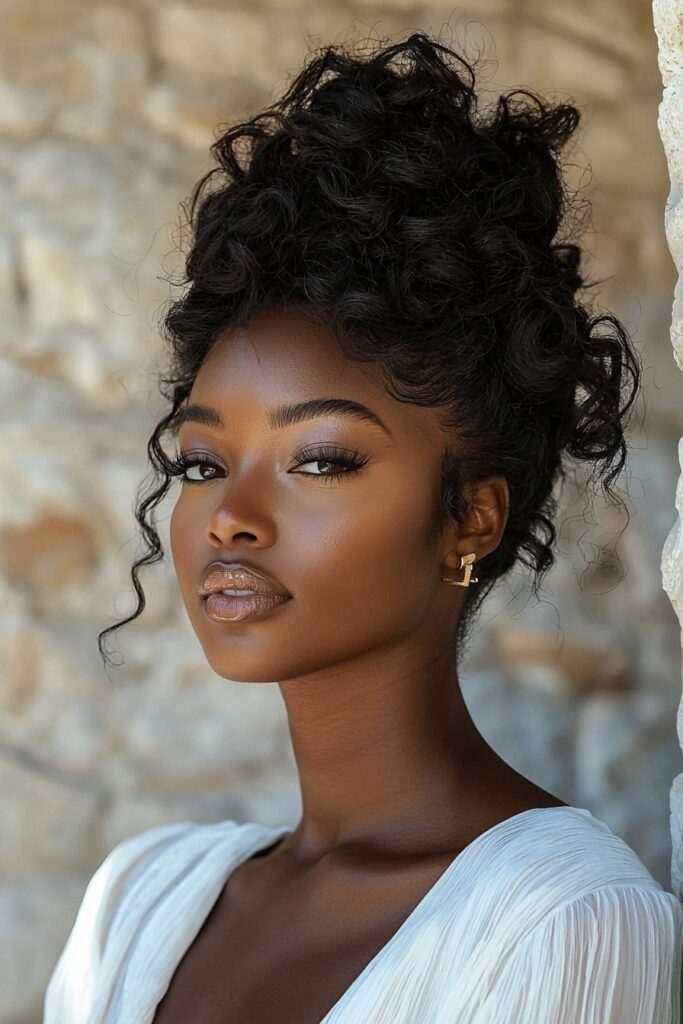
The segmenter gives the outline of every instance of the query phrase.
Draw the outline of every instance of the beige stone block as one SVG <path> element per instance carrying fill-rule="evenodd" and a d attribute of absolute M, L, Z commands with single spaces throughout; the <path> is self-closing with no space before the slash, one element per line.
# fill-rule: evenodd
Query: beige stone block
<path fill-rule="evenodd" d="M 596 99 L 615 101 L 624 98 L 629 90 L 629 77 L 628 66 L 624 61 L 604 52 L 598 52 L 556 31 L 552 31 L 535 24 L 526 24 L 517 37 L 520 70 L 524 81 L 518 84 L 552 95 L 569 92 L 579 103 Z"/>
<path fill-rule="evenodd" d="M 117 562 L 116 574 L 121 586 L 127 574 L 127 568 L 134 558 L 134 552 L 137 545 L 137 525 L 133 513 L 134 496 L 147 471 L 145 447 L 147 436 L 141 432 L 136 439 L 126 432 L 129 448 L 128 458 L 117 455 L 106 436 L 103 430 L 100 443 L 103 449 L 91 470 L 92 485 L 96 493 L 106 495 L 104 513 L 110 538 L 107 553 L 108 558 Z M 108 612 L 112 594 L 119 593 L 119 588 L 112 577 L 111 588 L 101 602 L 101 611 Z"/>
<path fill-rule="evenodd" d="M 154 638 L 130 635 L 120 643 L 127 662 L 142 681 L 122 682 L 110 696 L 107 715 L 119 740 L 106 763 L 117 792 L 137 791 L 142 787 L 151 791 L 181 793 L 219 788 L 230 774 L 271 761 L 285 713 L 276 687 L 233 682 L 214 676 L 190 627 L 176 628 L 158 632 Z"/>
<path fill-rule="evenodd" d="M 495 635 L 495 648 L 497 659 L 521 681 L 533 682 L 536 687 L 556 689 L 560 692 L 588 692 L 596 690 L 628 690 L 634 686 L 633 672 L 628 652 L 614 648 L 609 635 L 604 638 L 602 644 L 583 638 L 565 636 L 561 644 L 555 636 L 543 630 L 519 627 L 498 630 Z"/>
<path fill-rule="evenodd" d="M 578 133 L 580 149 L 575 158 L 590 165 L 594 184 L 601 189 L 621 190 L 629 195 L 635 190 L 641 194 L 661 196 L 666 176 L 666 162 L 657 131 L 656 111 L 650 102 L 631 99 L 623 116 L 616 116 L 613 110 L 598 108 L 587 109 Z"/>
<path fill-rule="evenodd" d="M 55 231 L 24 233 L 19 242 L 19 259 L 22 278 L 26 285 L 28 310 L 33 322 L 40 327 L 63 323 L 73 323 L 95 327 L 98 322 L 100 306 L 88 277 L 86 253 L 74 246 L 70 238 Z"/>
<path fill-rule="evenodd" d="M 279 692 L 273 686 L 238 683 L 214 677 L 195 635 L 186 624 L 155 632 L 126 627 L 116 645 L 125 658 L 125 667 L 117 673 L 117 686 L 108 710 L 108 720 L 118 737 L 108 763 L 112 784 L 119 793 L 137 792 L 141 786 L 150 792 L 183 794 L 221 786 L 227 777 L 255 765 L 267 764 L 280 742 L 285 715 Z"/>
<path fill-rule="evenodd" d="M 83 502 L 72 509 L 36 505 L 27 521 L 0 526 L 0 569 L 6 584 L 25 599 L 33 616 L 44 618 L 64 616 L 85 622 L 92 622 L 102 601 L 100 597 L 103 575 L 100 571 L 102 544 L 108 539 L 92 507 Z M 71 472 L 67 466 L 60 469 L 65 475 Z M 78 489 L 78 482 L 74 480 L 74 490 Z M 56 458 L 55 469 L 59 471 Z"/>
<path fill-rule="evenodd" d="M 9 306 L 18 303 L 18 279 L 16 274 L 15 257 L 15 248 L 13 243 L 7 235 L 0 235 L 0 310 L 5 311 Z"/>
<path fill-rule="evenodd" d="M 131 369 L 126 363 L 136 342 L 141 349 L 140 336 L 132 316 L 117 316 L 111 309 L 105 310 L 98 330 L 87 331 L 83 328 L 60 326 L 57 330 L 33 331 L 31 351 L 18 357 L 40 372 L 46 372 L 58 379 L 71 389 L 75 400 L 80 399 L 96 414 L 109 409 L 120 409 L 131 406 L 130 392 L 126 390 L 125 378 Z"/>
<path fill-rule="evenodd" d="M 559 37 L 576 41 L 595 51 L 605 50 L 634 62 L 642 61 L 649 51 L 653 57 L 655 48 L 652 42 L 647 46 L 642 23 L 642 15 L 638 15 L 635 5 L 612 0 L 596 3 L 591 0 L 574 0 L 570 4 L 557 0 L 528 0 L 525 6 L 524 27 L 530 19 L 543 27 L 555 30 Z"/>
<path fill-rule="evenodd" d="M 101 837 L 101 850 L 106 853 L 126 837 L 138 834 L 150 828 L 170 823 L 181 822 L 205 824 L 226 820 L 247 820 L 240 792 L 241 787 L 238 779 L 224 779 L 221 787 L 214 790 L 207 788 L 199 788 L 194 792 L 173 793 L 141 792 L 122 795 L 116 798 L 104 824 Z"/>
<path fill-rule="evenodd" d="M 218 95 L 215 88 L 207 89 L 205 83 L 200 87 L 183 76 L 178 80 L 169 80 L 157 83 L 147 94 L 144 104 L 144 111 L 153 128 L 169 135 L 188 147 L 207 151 L 214 140 L 218 124 L 227 120 L 231 107 L 227 89 L 222 90 L 222 97 Z M 241 90 L 235 90 L 244 104 L 250 99 L 256 101 L 255 91 L 246 84 Z"/>
<path fill-rule="evenodd" d="M 50 86 L 54 87 L 59 76 L 59 69 L 63 60 L 71 51 L 74 39 L 74 27 L 78 22 L 83 6 L 80 0 L 5 0 L 0 9 L 0 62 L 5 76 L 18 88 L 49 96 Z"/>
<path fill-rule="evenodd" d="M 42 35 L 46 33 L 63 31 L 67 27 L 77 24 L 79 15 L 83 10 L 83 0 L 3 0 L 1 11 L 3 31 L 10 37 L 18 40 L 22 37 L 27 41 L 33 36 Z"/>
<path fill-rule="evenodd" d="M 61 417 L 72 408 L 71 397 L 66 390 L 44 380 L 29 369 L 23 367 L 7 352 L 0 356 L 0 405 L 4 425 L 22 418 L 27 423 L 46 418 Z M 4 457 L 0 451 L 0 460 Z"/>
<path fill-rule="evenodd" d="M 89 577 L 97 565 L 98 557 L 96 538 L 86 518 L 46 510 L 28 523 L 4 527 L 0 526 L 0 570 L 11 584 L 34 590 L 48 589 L 52 591 L 81 583 Z"/>
<path fill-rule="evenodd" d="M 32 608 L 23 608 L 18 601 L 14 608 L 4 612 L 0 627 L 0 656 L 5 667 L 0 705 L 2 712 L 2 733 L 5 742 L 26 752 L 26 757 L 49 772 L 62 773 L 66 784 L 96 786 L 102 770 L 103 758 L 109 743 L 110 726 L 105 713 L 105 677 L 94 640 L 94 630 L 79 623 L 71 623 L 54 615 L 52 623 L 35 615 Z"/>
<path fill-rule="evenodd" d="M 166 133 L 187 147 L 207 150 L 214 139 L 213 132 L 217 119 L 209 114 L 207 106 L 203 101 L 193 102 L 184 91 L 178 89 L 172 85 L 157 85 L 149 92 L 145 99 L 145 112 L 151 125 L 159 132 Z"/>
<path fill-rule="evenodd" d="M 24 595 L 14 593 L 15 599 L 3 608 L 3 619 L 0 628 L 0 648 L 3 666 L 2 687 L 0 691 L 0 710 L 5 728 L 11 728 L 14 723 L 22 723 L 39 688 L 42 665 L 42 650 L 30 627 L 30 604 Z M 3 594 L 12 593 L 11 589 L 3 582 Z"/>
<path fill-rule="evenodd" d="M 179 69 L 188 75 L 225 80 L 233 91 L 236 86 L 248 89 L 244 102 L 232 92 L 237 107 L 250 104 L 252 95 L 258 108 L 280 95 L 311 54 L 329 43 L 341 43 L 406 29 L 407 19 L 388 12 L 375 31 L 369 32 L 365 19 L 356 19 L 340 8 L 304 7 L 295 20 L 288 11 L 257 12 L 215 9 L 185 4 L 172 4 L 156 12 L 154 37 L 159 58 L 167 66 L 166 73 L 170 80 Z M 265 98 L 254 90 L 266 89 Z"/>
<path fill-rule="evenodd" d="M 87 4 L 50 1 L 42 4 L 30 1 L 24 5 L 8 4 L 0 16 L 4 46 L 2 65 L 6 77 L 33 102 L 41 98 L 59 121 L 65 114 L 80 115 L 85 120 L 103 116 L 105 108 L 129 104 L 139 93 L 146 81 L 148 68 L 144 24 L 140 14 L 115 4 L 102 4 L 89 8 Z M 88 126 L 84 124 L 81 132 L 87 132 Z"/>
<path fill-rule="evenodd" d="M 633 197 L 628 204 L 630 208 L 629 213 L 634 232 L 636 247 L 636 265 L 635 270 L 640 280 L 652 282 L 654 286 L 661 288 L 669 282 L 669 293 L 666 299 L 660 297 L 660 305 L 668 305 L 668 299 L 675 282 L 675 269 L 672 256 L 666 242 L 662 197 Z"/>
<path fill-rule="evenodd" d="M 101 211 L 96 205 L 102 193 L 115 199 L 115 188 L 122 157 L 114 153 L 111 160 L 107 160 L 107 154 L 91 149 L 86 153 L 84 146 L 60 139 L 41 139 L 25 150 L 22 159 L 22 173 L 17 177 L 14 188 L 15 212 L 14 222 L 18 230 L 24 230 L 38 233 L 48 225 L 54 230 L 77 237 L 87 234 L 98 221 Z"/>
<path fill-rule="evenodd" d="M 108 378 L 120 365 L 120 358 L 109 350 L 100 331 L 85 332 L 71 329 L 68 339 L 62 336 L 62 344 L 55 345 L 55 365 L 59 377 L 71 387 L 73 391 L 92 401 L 109 404 L 111 397 L 111 388 L 108 384 Z"/>
<path fill-rule="evenodd" d="M 643 389 L 648 439 L 642 443 L 646 457 L 657 463 L 656 448 L 659 444 L 665 444 L 675 465 L 675 440 L 683 427 L 683 376 L 677 368 L 668 337 L 670 307 L 663 292 L 653 295 L 646 293 L 632 297 L 633 320 L 638 320 L 640 337 L 646 354 L 646 367 L 643 374 Z M 651 504 L 646 505 L 647 513 L 659 524 L 663 515 L 667 530 L 671 522 L 671 498 L 675 488 L 675 468 L 671 475 L 662 481 L 663 492 L 659 496 L 660 503 L 653 512 Z M 645 466 L 643 471 L 646 481 L 653 479 Z M 632 461 L 637 463 L 641 453 L 635 452 Z M 657 535 L 661 547 L 665 532 Z M 655 534 L 651 527 L 649 534 Z"/>
<path fill-rule="evenodd" d="M 621 304 L 636 292 L 639 300 L 644 297 L 652 309 L 658 303 L 663 315 L 670 316 L 669 289 L 674 286 L 675 270 L 666 244 L 663 213 L 664 195 L 648 194 L 607 187 L 594 189 L 592 197 L 592 227 L 583 240 L 586 249 L 584 265 L 592 279 L 612 278 L 610 286 L 622 294 Z"/>
<path fill-rule="evenodd" d="M 77 437 L 77 430 L 63 430 L 61 424 L 7 423 L 3 428 L 3 445 L 0 451 L 0 467 L 7 476 L 5 485 L 0 491 L 0 519 L 5 529 L 29 523 L 40 507 L 68 515 L 76 511 L 83 500 L 73 471 L 65 470 L 64 459 L 59 457 L 59 445 L 71 443 L 68 459 L 76 459 L 87 452 L 85 439 Z M 50 431 L 53 439 L 50 443 Z"/>
<path fill-rule="evenodd" d="M 15 225 L 29 233 L 54 232 L 67 243 L 82 244 L 85 239 L 95 237 L 106 240 L 113 251 L 121 255 L 149 247 L 158 212 L 162 215 L 172 213 L 178 194 L 171 194 L 167 185 L 159 180 L 159 173 L 139 159 L 113 146 L 91 147 L 72 140 L 49 138 L 40 140 L 24 151 L 22 159 L 22 173 L 17 177 L 13 195 L 18 208 L 15 214 Z M 141 208 L 146 211 L 154 225 L 141 216 Z"/>
<path fill-rule="evenodd" d="M 107 240 L 98 235 L 80 239 L 54 228 L 27 228 L 20 236 L 18 251 L 19 272 L 25 288 L 27 309 L 30 319 L 28 342 L 16 337 L 10 346 L 20 360 L 53 354 L 46 365 L 47 372 L 60 377 L 85 397 L 104 405 L 120 404 L 126 397 L 119 375 L 144 362 L 141 337 L 147 309 L 142 299 L 131 298 L 126 291 L 126 269 L 108 249 Z M 159 341 L 147 331 L 149 341 Z"/>
<path fill-rule="evenodd" d="M 514 0 L 467 0 L 456 7 L 447 0 L 432 0 L 430 7 L 435 11 L 441 9 L 448 20 L 449 25 L 457 24 L 459 19 L 482 19 L 514 17 L 516 12 Z M 439 26 L 434 26 L 434 32 L 439 33 Z M 405 9 L 409 10 L 407 4 Z"/>
<path fill-rule="evenodd" d="M 38 872 L 76 870 L 84 869 L 91 861 L 94 839 L 103 814 L 102 793 L 84 777 L 77 786 L 60 780 L 58 773 L 52 774 L 49 761 L 32 760 L 30 756 L 14 753 L 5 746 L 0 752 L 0 802 L 3 824 L 0 840 L 0 875 L 23 878 Z"/>
<path fill-rule="evenodd" d="M 73 924 L 91 872 L 87 870 L 75 875 L 58 873 L 11 879 L 0 883 L 0 944 L 4 954 L 0 959 L 0 1019 L 6 1024 L 24 1024 L 41 1021 L 45 988 Z"/>
<path fill-rule="evenodd" d="M 89 332 L 82 328 L 39 328 L 32 325 L 25 334 L 27 324 L 17 321 L 16 329 L 9 330 L 10 315 L 6 316 L 7 338 L 4 347 L 15 368 L 30 372 L 36 383 L 43 377 L 46 385 L 52 387 L 57 394 L 62 387 L 69 390 L 72 409 L 67 409 L 67 417 L 79 403 L 84 401 L 95 411 L 100 414 L 107 408 L 130 404 L 130 397 L 120 379 L 124 374 L 121 363 L 122 355 L 107 344 L 108 338 L 93 330 Z"/>
<path fill-rule="evenodd" d="M 91 8 L 84 4 L 80 25 L 83 33 L 111 52 L 121 55 L 139 57 L 143 55 L 147 47 L 144 16 L 139 12 L 129 9 L 117 3 L 100 3 Z"/>
<path fill-rule="evenodd" d="M 16 86 L 11 82 L 0 79 L 0 133 L 19 139 L 26 140 L 37 136 L 47 128 L 53 111 L 53 103 L 49 95 L 38 92 L 29 92 Z"/>
<path fill-rule="evenodd" d="M 119 112 L 126 116 L 136 114 L 145 92 L 148 71 L 146 57 L 142 54 L 124 55 L 85 41 L 70 55 L 68 68 L 72 82 L 83 83 L 77 96 L 67 97 L 55 111 L 54 128 L 56 133 L 89 142 L 100 143 L 117 140 L 115 113 Z"/>
<path fill-rule="evenodd" d="M 9 478 L 0 498 L 2 561 L 6 582 L 30 600 L 34 613 L 47 616 L 67 615 L 103 628 L 123 605 L 130 605 L 132 591 L 129 569 L 140 541 L 132 509 L 135 493 L 146 471 L 146 433 L 139 433 L 137 465 L 101 455 L 100 448 L 115 447 L 107 438 L 107 425 L 90 424 L 87 414 L 72 411 L 51 424 L 49 410 L 60 407 L 48 398 L 42 423 L 39 414 L 5 430 L 7 443 L 0 455 L 0 468 Z M 146 567 L 142 577 L 148 581 L 149 602 L 144 621 L 148 627 L 166 621 L 176 601 L 174 589 L 156 575 L 154 567 Z M 129 459 L 135 458 L 135 451 L 129 447 Z"/>
<path fill-rule="evenodd" d="M 582 258 L 582 271 L 584 280 L 611 280 L 621 282 L 625 280 L 634 263 L 632 239 L 624 239 L 616 226 L 609 234 L 598 230 L 583 236 L 580 243 L 584 248 L 584 254 Z M 595 200 L 595 209 L 603 213 L 599 200 Z M 606 294 L 603 290 L 602 302 L 606 302 Z"/>
<path fill-rule="evenodd" d="M 8 231 L 13 227 L 14 197 L 14 177 L 16 166 L 16 151 L 19 147 L 18 142 L 6 139 L 0 150 L 0 232 Z"/>
<path fill-rule="evenodd" d="M 221 77 L 244 75 L 269 82 L 272 77 L 274 56 L 277 46 L 268 21 L 261 12 L 251 12 L 234 8 L 230 10 L 207 7 L 196 8 L 179 4 L 169 4 L 154 11 L 154 35 L 157 52 L 163 63 L 183 70 Z"/>

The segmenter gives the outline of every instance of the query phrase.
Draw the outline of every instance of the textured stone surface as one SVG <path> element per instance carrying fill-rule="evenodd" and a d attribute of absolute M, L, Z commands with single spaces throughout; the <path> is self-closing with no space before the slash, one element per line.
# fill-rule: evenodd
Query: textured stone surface
<path fill-rule="evenodd" d="M 67 870 L 86 870 L 90 863 L 93 844 L 98 832 L 102 810 L 100 793 L 85 785 L 70 785 L 50 771 L 50 766 L 16 752 L 12 753 L 6 749 L 0 758 L 0 804 L 3 827 L 0 839 L 0 877 L 25 878 L 35 873 L 60 872 Z"/>
<path fill-rule="evenodd" d="M 576 789 L 574 763 L 574 746 L 576 733 L 577 703 L 573 695 L 560 689 L 554 691 L 545 674 L 543 685 L 532 685 L 533 669 L 529 670 L 526 684 L 515 683 L 514 677 L 498 667 L 471 671 L 463 682 L 463 695 L 472 716 L 481 732 L 498 753 L 518 771 L 549 791 L 561 794 L 566 802 L 574 804 Z"/>
<path fill-rule="evenodd" d="M 41 1024 L 45 981 L 51 972 L 72 927 L 85 887 L 92 872 L 99 864 L 92 861 L 88 872 L 74 875 L 54 873 L 0 881 L 0 940 L 2 973 L 1 1018 L 4 1024 Z"/>
<path fill-rule="evenodd" d="M 529 78 L 533 78 L 536 87 L 546 92 L 575 91 L 577 83 L 581 82 L 582 92 L 587 99 L 617 100 L 622 97 L 628 86 L 628 64 L 619 57 L 595 49 L 584 40 L 575 40 L 561 28 L 548 29 L 539 25 L 530 25 L 520 36 L 521 60 Z"/>
<path fill-rule="evenodd" d="M 658 115 L 658 125 L 667 159 L 670 179 L 670 190 L 665 209 L 665 227 L 668 244 L 679 275 L 683 275 L 683 12 L 678 0 L 653 0 L 654 23 L 659 46 L 658 57 L 664 88 Z M 664 543 L 661 560 L 663 584 L 683 631 L 683 437 L 678 447 L 681 474 L 678 479 L 675 506 L 677 517 Z M 683 788 L 680 783 L 683 777 L 679 772 L 671 788 L 672 880 L 674 891 L 683 900 Z M 679 276 L 675 287 L 670 330 L 670 335 L 677 364 L 683 371 L 683 276 Z M 678 738 L 683 745 L 683 704 L 679 704 L 678 721 Z M 679 377 L 679 389 L 683 383 Z"/>
<path fill-rule="evenodd" d="M 617 702 L 609 695 L 595 696 L 584 702 L 580 710 L 576 759 L 577 787 L 581 804 L 589 807 L 631 845 L 640 846 L 643 860 L 650 861 L 657 855 L 658 843 L 656 837 L 658 824 L 668 816 L 668 791 L 663 781 L 671 779 L 680 768 L 680 753 L 671 741 L 675 734 L 675 701 L 664 702 L 655 694 L 637 693 Z M 652 778 L 662 781 L 657 787 L 652 785 Z M 669 719 L 662 713 L 669 709 Z"/>
<path fill-rule="evenodd" d="M 183 70 L 221 77 L 239 75 L 264 76 L 267 82 L 273 72 L 272 59 L 276 50 L 272 36 L 272 24 L 257 11 L 235 8 L 231 10 L 179 4 L 170 4 L 158 7 L 154 28 L 158 55 L 164 63 Z"/>
<path fill-rule="evenodd" d="M 584 115 L 566 174 L 595 205 L 585 241 L 587 277 L 602 282 L 596 297 L 634 328 L 646 362 L 647 419 L 617 485 L 628 490 L 630 521 L 597 498 L 592 515 L 581 473 L 558 521 L 558 556 L 538 602 L 530 595 L 527 577 L 518 570 L 489 597 L 462 677 L 465 697 L 480 730 L 510 765 L 570 803 L 587 806 L 629 842 L 665 888 L 683 879 L 683 779 L 673 714 L 679 697 L 680 633 L 675 611 L 683 607 L 682 537 L 683 486 L 680 482 L 674 528 L 674 499 L 683 453 L 679 366 L 683 369 L 683 289 L 677 288 L 670 347 L 671 293 L 682 265 L 680 21 L 674 0 L 655 3 L 664 102 L 651 11 L 634 0 L 537 0 L 467 2 L 456 11 L 440 0 L 418 7 L 408 0 L 384 0 L 365 9 L 311 0 L 264 0 L 258 7 L 209 0 L 104 2 L 83 0 L 5 0 L 0 5 L 0 452 L 0 800 L 4 817 L 0 851 L 0 1020 L 7 1024 L 39 1024 L 43 988 L 70 929 L 87 880 L 112 846 L 125 836 L 170 820 L 254 819 L 278 825 L 296 821 L 300 808 L 295 766 L 279 689 L 221 680 L 210 671 L 180 598 L 167 543 L 173 491 L 159 509 L 158 526 L 166 558 L 140 572 L 147 600 L 143 616 L 109 641 L 121 668 L 104 672 L 96 646 L 97 632 L 136 607 L 129 569 L 140 548 L 132 506 L 146 472 L 146 442 L 163 407 L 152 374 L 162 357 L 157 322 L 181 269 L 178 205 L 210 163 L 208 149 L 219 124 L 240 120 L 272 101 L 311 49 L 330 41 L 377 39 L 424 28 L 484 56 L 484 92 L 527 86 L 575 100 Z M 612 549 L 616 542 L 627 576 L 622 580 Z"/>

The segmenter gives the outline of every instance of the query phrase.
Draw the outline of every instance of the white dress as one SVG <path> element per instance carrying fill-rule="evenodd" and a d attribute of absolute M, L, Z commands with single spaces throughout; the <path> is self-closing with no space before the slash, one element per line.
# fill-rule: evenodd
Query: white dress
<path fill-rule="evenodd" d="M 586 808 L 560 806 L 529 809 L 500 822 L 478 836 L 453 859 L 386 944 L 363 969 L 319 1024 L 680 1024 L 683 906 L 653 878 L 634 851 Z M 118 843 L 96 870 L 86 888 L 74 923 L 45 992 L 43 1024 L 150 1024 L 176 968 L 202 926 L 232 871 L 255 852 L 268 847 L 293 829 L 227 820 L 212 824 L 181 822 L 151 828 Z"/>

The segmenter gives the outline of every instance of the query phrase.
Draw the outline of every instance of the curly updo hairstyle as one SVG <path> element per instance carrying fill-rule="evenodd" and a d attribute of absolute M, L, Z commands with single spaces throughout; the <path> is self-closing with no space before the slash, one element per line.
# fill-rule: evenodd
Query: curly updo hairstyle
<path fill-rule="evenodd" d="M 137 570 L 164 556 L 153 514 L 171 484 L 174 469 L 161 444 L 164 433 L 177 436 L 178 421 L 196 375 L 218 335 L 272 306 L 297 305 L 333 332 L 348 359 L 377 363 L 388 392 L 398 400 L 439 408 L 442 424 L 454 428 L 453 442 L 443 456 L 440 487 L 434 506 L 434 527 L 452 517 L 461 523 L 467 507 L 462 484 L 502 473 L 508 481 L 511 501 L 508 522 L 499 546 L 475 565 L 480 582 L 469 587 L 457 637 L 461 647 L 478 608 L 493 586 L 518 561 L 535 571 L 534 591 L 554 561 L 554 482 L 566 473 L 563 457 L 591 461 L 607 495 L 627 456 L 624 419 L 640 387 L 640 358 L 623 325 L 610 312 L 591 316 L 575 295 L 587 286 L 580 272 L 581 248 L 558 235 L 574 205 L 557 156 L 578 125 L 581 113 L 570 103 L 551 104 L 525 88 L 499 96 L 486 112 L 479 111 L 473 66 L 451 48 L 421 32 L 365 55 L 337 45 L 324 46 L 310 56 L 282 97 L 263 112 L 230 128 L 210 147 L 217 164 L 193 187 L 188 217 L 192 239 L 185 263 L 184 294 L 168 306 L 160 330 L 170 345 L 170 372 L 158 381 L 169 407 L 146 446 L 156 477 L 143 498 L 138 490 L 135 516 L 148 549 L 130 570 L 139 605 L 133 614 L 98 634 L 100 654 L 104 635 L 137 617 L 146 605 Z"/>

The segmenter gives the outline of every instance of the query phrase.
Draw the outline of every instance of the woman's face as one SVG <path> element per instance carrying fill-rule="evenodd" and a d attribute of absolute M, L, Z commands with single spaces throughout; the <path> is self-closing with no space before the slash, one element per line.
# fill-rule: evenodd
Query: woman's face
<path fill-rule="evenodd" d="M 435 625 L 440 616 L 446 633 L 453 614 L 453 589 L 440 582 L 444 551 L 433 526 L 441 456 L 446 440 L 433 410 L 397 401 L 385 392 L 370 364 L 357 364 L 344 356 L 333 337 L 295 308 L 279 309 L 256 315 L 248 326 L 218 338 L 196 377 L 188 403 L 212 408 L 224 421 L 221 429 L 186 420 L 178 433 L 178 449 L 209 458 L 216 468 L 194 467 L 186 471 L 193 482 L 183 482 L 170 522 L 171 549 L 182 596 L 194 630 L 214 671 L 228 680 L 283 681 L 332 666 L 394 644 Z M 258 619 L 217 622 L 209 616 L 199 590 L 207 567 L 214 561 L 244 561 L 278 580 L 293 597 Z M 266 422 L 271 409 L 312 399 L 344 399 L 367 406 L 387 427 L 335 412 L 274 429 Z M 352 472 L 318 449 L 331 446 L 360 467 Z"/>

